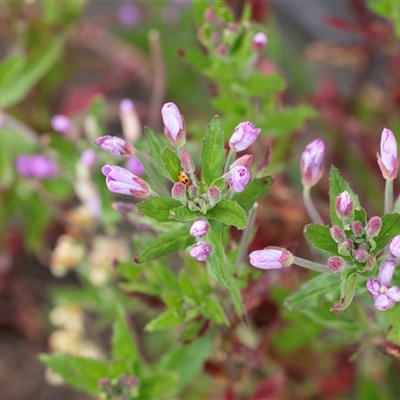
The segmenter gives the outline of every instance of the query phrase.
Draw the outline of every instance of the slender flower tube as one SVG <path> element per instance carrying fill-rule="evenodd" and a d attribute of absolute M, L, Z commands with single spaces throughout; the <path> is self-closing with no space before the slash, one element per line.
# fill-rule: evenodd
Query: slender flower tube
<path fill-rule="evenodd" d="M 252 40 L 252 49 L 259 53 L 263 51 L 265 48 L 268 42 L 268 40 L 266 34 L 263 32 L 259 32 L 255 34 Z"/>
<path fill-rule="evenodd" d="M 198 261 L 205 261 L 208 257 L 212 251 L 213 249 L 211 245 L 205 242 L 201 241 L 200 241 L 192 245 L 190 252 L 190 256 Z"/>
<path fill-rule="evenodd" d="M 45 156 L 40 154 L 35 155 L 21 155 L 17 157 L 15 164 L 16 171 L 22 176 L 27 178 L 31 178 L 44 179 L 52 178 L 58 175 L 59 171 L 58 165 Z"/>
<path fill-rule="evenodd" d="M 341 193 L 336 197 L 335 208 L 336 213 L 340 219 L 347 219 L 350 217 L 353 207 L 353 202 L 348 192 L 346 191 L 345 191 Z"/>
<path fill-rule="evenodd" d="M 190 230 L 190 235 L 194 237 L 204 237 L 208 232 L 210 228 L 210 225 L 208 221 L 199 218 L 197 219 L 196 219 L 192 226 Z"/>
<path fill-rule="evenodd" d="M 174 103 L 170 102 L 165 104 L 162 108 L 161 112 L 164 125 L 164 132 L 167 137 L 174 146 L 181 147 L 185 142 L 185 136 L 184 121 L 182 116 L 177 106 Z"/>
<path fill-rule="evenodd" d="M 133 155 L 135 150 L 131 144 L 120 138 L 115 136 L 111 136 L 107 135 L 108 136 L 102 136 L 95 140 L 95 144 L 112 155 L 119 156 L 129 157 Z"/>
<path fill-rule="evenodd" d="M 234 192 L 242 192 L 245 188 L 251 179 L 249 171 L 244 167 L 240 166 L 236 166 L 228 173 L 229 178 L 227 180 L 229 185 Z"/>
<path fill-rule="evenodd" d="M 67 116 L 59 114 L 57 114 L 52 117 L 51 121 L 51 125 L 54 130 L 55 131 L 63 135 L 68 133 L 71 129 L 72 125 L 70 120 Z"/>
<path fill-rule="evenodd" d="M 258 268 L 265 269 L 279 269 L 290 266 L 294 260 L 293 256 L 290 252 L 283 248 L 270 247 L 266 247 L 265 249 L 254 251 L 249 254 L 250 264 Z"/>
<path fill-rule="evenodd" d="M 311 187 L 315 185 L 319 180 L 323 174 L 324 168 L 322 162 L 324 158 L 325 148 L 323 140 L 318 138 L 306 146 L 306 147 L 302 154 L 301 158 L 300 167 L 302 178 L 302 183 L 304 187 Z"/>
<path fill-rule="evenodd" d="M 397 262 L 396 260 L 388 260 L 382 264 L 379 271 L 377 280 L 370 278 L 367 282 L 367 289 L 370 294 L 374 300 L 376 308 L 381 311 L 385 311 L 391 306 L 393 302 L 400 302 L 400 288 L 390 285 Z"/>
<path fill-rule="evenodd" d="M 392 180 L 396 178 L 398 172 L 399 164 L 397 154 L 397 142 L 394 135 L 392 131 L 386 128 L 384 128 L 382 132 L 380 147 L 381 149 L 381 154 L 377 153 L 377 161 L 379 165 L 382 172 L 383 177 L 388 180 Z"/>
<path fill-rule="evenodd" d="M 389 247 L 390 251 L 390 255 L 395 258 L 400 258 L 400 235 L 396 236 L 390 241 Z"/>
<path fill-rule="evenodd" d="M 256 140 L 258 136 L 262 129 L 256 128 L 250 121 L 245 121 L 236 126 L 232 135 L 229 141 L 230 148 L 236 152 L 242 151 L 246 149 Z"/>
<path fill-rule="evenodd" d="M 132 195 L 138 198 L 147 198 L 151 193 L 151 188 L 145 181 L 133 174 L 129 171 L 123 168 L 116 166 L 105 165 L 102 169 L 102 173 L 106 176 L 106 184 L 109 190 L 112 192 L 129 195 Z"/>

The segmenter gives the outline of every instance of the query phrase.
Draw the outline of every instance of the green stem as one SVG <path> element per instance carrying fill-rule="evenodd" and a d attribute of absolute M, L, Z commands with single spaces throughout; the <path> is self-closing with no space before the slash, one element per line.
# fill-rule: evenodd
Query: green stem
<path fill-rule="evenodd" d="M 304 259 L 294 256 L 294 259 L 293 264 L 297 265 L 304 268 L 323 273 L 332 273 L 325 265 L 318 263 L 317 263 Z"/>
<path fill-rule="evenodd" d="M 393 212 L 393 180 L 390 180 L 386 179 L 385 190 L 384 207 L 384 211 L 385 213 L 389 213 Z"/>
<path fill-rule="evenodd" d="M 258 203 L 254 203 L 254 204 L 248 215 L 248 222 L 240 241 L 238 254 L 236 259 L 235 264 L 238 268 L 240 266 L 244 258 L 247 253 L 251 238 L 258 208 Z"/>
<path fill-rule="evenodd" d="M 224 175 L 229 171 L 229 167 L 233 162 L 235 158 L 236 154 L 236 152 L 231 149 L 230 149 L 227 157 L 225 163 L 223 175 Z"/>
<path fill-rule="evenodd" d="M 313 222 L 322 225 L 324 225 L 324 221 L 323 221 L 314 204 L 312 201 L 310 194 L 310 187 L 305 187 L 304 185 L 303 190 L 303 198 L 306 209 L 310 217 Z"/>

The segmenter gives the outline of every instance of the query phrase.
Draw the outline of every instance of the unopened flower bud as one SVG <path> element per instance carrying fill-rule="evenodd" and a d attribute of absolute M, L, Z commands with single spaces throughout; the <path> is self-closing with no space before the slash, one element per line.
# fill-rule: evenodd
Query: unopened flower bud
<path fill-rule="evenodd" d="M 390 241 L 390 243 L 389 247 L 391 256 L 396 258 L 400 258 L 400 235 L 396 236 Z"/>
<path fill-rule="evenodd" d="M 171 190 L 171 197 L 179 201 L 183 204 L 185 205 L 187 204 L 186 191 L 186 187 L 184 183 L 180 182 L 176 182 L 173 186 Z"/>
<path fill-rule="evenodd" d="M 109 190 L 113 192 L 121 194 L 132 195 L 138 198 L 147 198 L 151 193 L 151 189 L 149 185 L 142 179 L 133 174 L 129 171 L 123 168 L 116 166 L 105 165 L 102 169 L 102 173 L 106 176 L 106 184 Z"/>
<path fill-rule="evenodd" d="M 261 250 L 253 251 L 249 255 L 250 264 L 258 268 L 265 269 L 280 269 L 284 267 L 287 267 L 293 264 L 294 258 L 292 254 L 287 250 L 283 248 L 275 248 L 277 247 L 267 247 Z"/>
<path fill-rule="evenodd" d="M 204 12 L 204 20 L 209 24 L 213 24 L 216 20 L 216 18 L 214 10 L 211 8 L 207 8 Z"/>
<path fill-rule="evenodd" d="M 195 198 L 199 196 L 199 191 L 198 187 L 193 185 L 189 185 L 188 190 L 187 188 L 188 193 L 191 198 Z"/>
<path fill-rule="evenodd" d="M 221 55 L 225 55 L 227 53 L 227 49 L 226 45 L 222 44 L 221 44 L 217 46 L 216 51 L 217 54 L 223 56 Z"/>
<path fill-rule="evenodd" d="M 340 227 L 336 225 L 335 225 L 330 228 L 330 232 L 332 237 L 335 241 L 337 243 L 341 243 L 346 240 L 346 235 L 343 229 Z"/>
<path fill-rule="evenodd" d="M 344 259 L 338 256 L 333 256 L 329 258 L 327 262 L 327 267 L 331 272 L 336 273 L 340 272 L 345 268 L 345 264 L 346 264 Z"/>
<path fill-rule="evenodd" d="M 208 190 L 207 192 L 207 196 L 209 201 L 209 208 L 213 208 L 217 203 L 221 201 L 221 191 L 216 186 L 211 186 Z"/>
<path fill-rule="evenodd" d="M 208 257 L 212 251 L 213 249 L 211 245 L 205 242 L 200 241 L 192 245 L 190 252 L 190 256 L 198 261 L 205 261 Z"/>
<path fill-rule="evenodd" d="M 398 170 L 399 165 L 397 153 L 397 142 L 395 137 L 392 131 L 384 127 L 382 133 L 380 146 L 381 150 L 380 154 L 377 152 L 377 161 L 381 170 L 383 177 L 388 180 L 392 180 L 396 178 Z"/>
<path fill-rule="evenodd" d="M 51 125 L 55 132 L 65 135 L 69 132 L 70 132 L 72 124 L 71 123 L 70 118 L 64 115 L 58 114 L 52 117 L 51 121 Z"/>
<path fill-rule="evenodd" d="M 190 230 L 190 235 L 194 237 L 201 237 L 205 236 L 208 232 L 210 228 L 210 225 L 208 221 L 200 218 L 196 219 L 192 226 Z"/>
<path fill-rule="evenodd" d="M 302 182 L 303 186 L 307 187 L 311 187 L 315 185 L 319 180 L 323 174 L 324 168 L 322 162 L 324 158 L 325 150 L 324 142 L 320 139 L 317 139 L 307 145 L 301 156 L 300 168 L 302 177 Z"/>
<path fill-rule="evenodd" d="M 360 237 L 363 236 L 364 232 L 364 227 L 361 221 L 357 220 L 352 223 L 351 228 L 353 233 L 356 237 Z"/>
<path fill-rule="evenodd" d="M 236 166 L 229 172 L 229 176 L 227 180 L 230 187 L 233 191 L 238 192 L 242 192 L 245 188 L 251 179 L 249 171 L 244 167 L 240 166 Z"/>
<path fill-rule="evenodd" d="M 146 171 L 144 167 L 137 157 L 135 156 L 131 156 L 133 157 L 129 157 L 126 163 L 126 168 L 131 172 L 136 175 L 143 175 Z"/>
<path fill-rule="evenodd" d="M 352 240 L 348 239 L 346 239 L 346 240 L 339 244 L 338 245 L 338 253 L 344 256 L 350 256 L 352 253 L 354 247 L 353 242 Z"/>
<path fill-rule="evenodd" d="M 119 156 L 129 157 L 133 155 L 135 150 L 132 145 L 121 138 L 114 136 L 105 135 L 95 140 L 95 144 L 112 155 Z"/>
<path fill-rule="evenodd" d="M 355 252 L 355 254 L 354 256 L 357 261 L 361 263 L 365 263 L 367 259 L 368 253 L 364 249 L 360 248 Z"/>
<path fill-rule="evenodd" d="M 268 40 L 266 34 L 263 32 L 259 32 L 255 34 L 252 40 L 252 48 L 257 52 L 262 52 L 265 48 L 268 42 Z"/>
<path fill-rule="evenodd" d="M 190 174 L 194 172 L 195 170 L 195 166 L 193 160 L 188 151 L 184 148 L 183 147 L 181 154 L 181 165 L 182 167 L 184 172 Z"/>
<path fill-rule="evenodd" d="M 373 216 L 368 222 L 366 228 L 366 233 L 368 238 L 372 238 L 377 236 L 379 233 L 382 227 L 382 220 L 380 217 L 376 216 Z"/>
<path fill-rule="evenodd" d="M 161 112 L 164 125 L 164 132 L 167 137 L 174 146 L 179 147 L 183 146 L 185 142 L 185 136 L 184 121 L 182 116 L 177 106 L 174 103 L 170 102 L 165 104 L 162 108 Z"/>
<path fill-rule="evenodd" d="M 238 166 L 242 166 L 247 168 L 251 165 L 253 157 L 252 155 L 246 154 L 239 158 L 233 163 L 231 164 L 229 168 L 230 170 L 235 167 Z"/>
<path fill-rule="evenodd" d="M 335 207 L 336 213 L 340 219 L 347 219 L 350 217 L 353 207 L 353 202 L 348 192 L 346 191 L 345 191 L 341 193 L 336 197 Z"/>
<path fill-rule="evenodd" d="M 230 148 L 236 152 L 242 151 L 248 148 L 257 138 L 262 129 L 256 128 L 251 122 L 245 121 L 236 126 L 232 135 L 229 141 Z"/>

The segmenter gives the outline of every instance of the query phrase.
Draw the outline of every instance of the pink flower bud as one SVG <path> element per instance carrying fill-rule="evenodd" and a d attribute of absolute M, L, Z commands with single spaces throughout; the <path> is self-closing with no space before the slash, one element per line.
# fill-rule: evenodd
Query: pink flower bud
<path fill-rule="evenodd" d="M 250 264 L 258 268 L 265 269 L 278 269 L 289 266 L 293 263 L 294 259 L 293 255 L 290 252 L 283 248 L 267 247 L 264 249 L 251 252 L 249 256 Z"/>
<path fill-rule="evenodd" d="M 341 193 L 336 197 L 335 209 L 337 214 L 340 219 L 346 219 L 350 217 L 353 207 L 353 202 L 348 192 L 346 191 L 345 191 Z"/>
<path fill-rule="evenodd" d="M 133 156 L 127 159 L 126 168 L 131 172 L 136 175 L 143 175 L 146 171 L 144 167 L 137 157 Z"/>
<path fill-rule="evenodd" d="M 365 263 L 367 259 L 368 255 L 367 251 L 361 248 L 359 248 L 355 253 L 355 258 L 358 262 L 363 263 Z"/>
<path fill-rule="evenodd" d="M 376 216 L 373 216 L 368 222 L 366 228 L 366 233 L 368 238 L 372 238 L 378 235 L 382 227 L 382 221 L 380 217 Z"/>
<path fill-rule="evenodd" d="M 228 183 L 231 189 L 236 192 L 242 192 L 250 181 L 250 174 L 247 168 L 241 166 L 237 166 L 233 168 L 232 169 L 229 174 Z"/>
<path fill-rule="evenodd" d="M 184 183 L 180 182 L 176 182 L 173 186 L 171 191 L 171 195 L 173 199 L 179 200 L 183 205 L 187 204 L 186 191 L 186 187 Z"/>
<path fill-rule="evenodd" d="M 262 52 L 265 48 L 267 44 L 268 40 L 266 34 L 262 32 L 259 32 L 255 34 L 252 40 L 252 48 L 257 52 Z"/>
<path fill-rule="evenodd" d="M 332 237 L 335 241 L 336 243 L 340 243 L 346 240 L 346 235 L 343 229 L 340 227 L 336 225 L 335 225 L 330 228 L 330 232 Z"/>
<path fill-rule="evenodd" d="M 211 8 L 207 8 L 204 12 L 204 20 L 209 24 L 213 24 L 216 20 L 216 18 L 214 10 Z"/>
<path fill-rule="evenodd" d="M 71 129 L 72 124 L 71 123 L 70 118 L 64 115 L 58 114 L 52 117 L 51 121 L 51 125 L 54 130 L 58 133 L 63 134 L 67 134 Z"/>
<path fill-rule="evenodd" d="M 388 180 L 392 180 L 396 178 L 398 170 L 399 164 L 397 154 L 397 142 L 394 135 L 390 129 L 384 128 L 382 133 L 380 146 L 381 148 L 381 154 L 377 153 L 377 161 L 380 167 L 383 177 Z"/>
<path fill-rule="evenodd" d="M 187 189 L 188 193 L 191 198 L 195 198 L 199 196 L 199 191 L 198 187 L 193 185 L 189 185 L 189 187 Z"/>
<path fill-rule="evenodd" d="M 200 241 L 192 245 L 190 252 L 190 256 L 198 261 L 205 261 L 208 257 L 212 251 L 213 249 L 211 245 L 205 242 L 201 241 Z"/>
<path fill-rule="evenodd" d="M 96 152 L 92 149 L 87 149 L 83 151 L 80 158 L 80 163 L 86 167 L 88 168 L 92 168 L 95 165 L 97 156 L 96 157 Z"/>
<path fill-rule="evenodd" d="M 183 148 L 181 154 L 181 165 L 183 169 L 184 172 L 190 174 L 194 172 L 195 170 L 195 166 L 192 158 L 188 152 L 185 148 Z"/>
<path fill-rule="evenodd" d="M 357 220 L 352 223 L 351 228 L 353 233 L 356 237 L 360 237 L 363 236 L 364 232 L 364 227 L 361 221 L 360 221 Z"/>
<path fill-rule="evenodd" d="M 183 118 L 177 106 L 174 103 L 170 102 L 165 104 L 162 108 L 161 112 L 164 125 L 164 132 L 167 137 L 173 145 L 181 147 L 185 142 L 185 136 L 184 123 Z"/>
<path fill-rule="evenodd" d="M 230 148 L 236 152 L 242 151 L 246 149 L 256 140 L 258 136 L 262 129 L 256 128 L 250 121 L 245 121 L 236 126 L 232 135 L 229 141 Z"/>
<path fill-rule="evenodd" d="M 209 201 L 209 208 L 213 208 L 217 203 L 221 201 L 221 191 L 216 186 L 211 186 L 208 190 L 207 192 L 207 196 Z"/>
<path fill-rule="evenodd" d="M 194 237 L 201 237 L 205 236 L 208 232 L 210 228 L 210 225 L 208 221 L 201 219 L 196 219 L 192 226 L 190 230 L 190 235 Z"/>
<path fill-rule="evenodd" d="M 242 166 L 247 168 L 251 165 L 253 157 L 254 156 L 246 154 L 239 158 L 233 163 L 231 164 L 229 168 L 230 170 L 235 167 L 238 166 Z"/>
<path fill-rule="evenodd" d="M 390 241 L 390 243 L 389 247 L 391 256 L 396 258 L 400 258 L 400 235 L 396 236 Z"/>
<path fill-rule="evenodd" d="M 340 272 L 345 268 L 345 264 L 346 264 L 344 259 L 338 256 L 333 256 L 329 258 L 327 262 L 327 267 L 331 272 L 336 273 Z"/>
<path fill-rule="evenodd" d="M 147 198 L 151 193 L 151 188 L 145 181 L 133 174 L 129 171 L 123 168 L 116 166 L 105 165 L 102 169 L 102 173 L 106 176 L 106 184 L 109 190 L 112 192 L 129 195 L 132 195 L 138 198 Z"/>
<path fill-rule="evenodd" d="M 119 105 L 119 112 L 122 114 L 129 114 L 133 112 L 134 112 L 135 108 L 134 103 L 129 99 L 126 98 L 122 100 L 121 101 Z"/>
<path fill-rule="evenodd" d="M 113 155 L 118 156 L 131 157 L 134 153 L 134 148 L 131 144 L 120 138 L 115 136 L 111 136 L 107 135 L 108 136 L 103 136 L 96 139 L 95 144 L 104 150 Z"/>
<path fill-rule="evenodd" d="M 119 21 L 121 24 L 129 27 L 134 26 L 140 23 L 142 19 L 141 11 L 137 4 L 131 3 L 122 3 L 118 5 L 117 10 L 117 17 Z"/>
<path fill-rule="evenodd" d="M 221 44 L 217 46 L 216 51 L 217 54 L 222 56 L 226 54 L 228 50 L 226 46 L 227 45 Z"/>
<path fill-rule="evenodd" d="M 324 158 L 325 148 L 324 143 L 321 139 L 317 139 L 307 145 L 301 156 L 300 168 L 302 177 L 302 182 L 303 186 L 308 187 L 312 187 L 318 182 L 321 177 L 323 173 L 324 167 L 322 163 Z"/>
<path fill-rule="evenodd" d="M 45 179 L 52 178 L 58 175 L 59 171 L 58 165 L 44 155 L 38 154 L 36 155 L 21 155 L 17 157 L 15 164 L 16 171 L 22 176 L 28 178 Z"/>

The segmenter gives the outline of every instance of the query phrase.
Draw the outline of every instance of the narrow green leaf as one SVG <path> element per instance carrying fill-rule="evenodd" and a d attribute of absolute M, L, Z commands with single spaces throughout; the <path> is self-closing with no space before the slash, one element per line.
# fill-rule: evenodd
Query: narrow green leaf
<path fill-rule="evenodd" d="M 202 312 L 204 316 L 212 321 L 217 324 L 229 325 L 229 322 L 227 318 L 219 300 L 212 296 L 204 297 L 202 307 Z"/>
<path fill-rule="evenodd" d="M 220 222 L 216 221 L 212 221 L 210 229 L 207 235 L 207 242 L 213 246 L 213 250 L 207 260 L 207 263 L 212 274 L 219 284 L 229 289 L 230 281 L 230 272 L 228 267 L 224 249 L 222 242 L 223 228 Z"/>
<path fill-rule="evenodd" d="M 151 159 L 156 168 L 162 175 L 167 176 L 167 174 L 164 163 L 161 157 L 160 157 L 163 152 L 165 148 L 165 145 L 158 135 L 153 132 L 149 127 L 145 127 L 145 134 L 147 141 L 150 153 Z"/>
<path fill-rule="evenodd" d="M 258 178 L 251 180 L 243 192 L 237 193 L 233 196 L 232 200 L 235 201 L 247 212 L 251 209 L 255 202 L 261 199 L 265 194 L 269 193 L 272 184 L 275 180 L 270 176 L 263 176 L 265 177 Z"/>
<path fill-rule="evenodd" d="M 172 181 L 176 182 L 179 173 L 182 169 L 180 160 L 174 151 L 172 150 L 168 147 L 167 147 L 163 150 L 162 154 L 162 158 L 165 168 L 169 175 Z"/>
<path fill-rule="evenodd" d="M 157 197 L 159 198 L 151 198 L 138 204 L 138 209 L 144 214 L 159 222 L 165 222 L 174 221 L 171 218 L 171 210 L 175 209 L 181 205 L 180 201 L 170 198 Z"/>
<path fill-rule="evenodd" d="M 365 226 L 366 226 L 367 220 L 367 215 L 365 210 L 361 207 L 357 207 L 354 211 L 354 221 L 358 220 L 359 221 Z"/>
<path fill-rule="evenodd" d="M 341 298 L 338 304 L 331 307 L 331 311 L 336 312 L 334 313 L 339 313 L 346 309 L 351 303 L 353 299 L 355 293 L 358 273 L 350 271 L 349 270 L 349 274 L 345 273 L 342 273 L 341 282 L 340 284 L 341 288 Z"/>
<path fill-rule="evenodd" d="M 213 219 L 222 222 L 227 225 L 232 225 L 240 229 L 244 229 L 247 224 L 247 215 L 241 206 L 234 201 L 222 199 L 215 207 L 208 211 L 206 215 L 209 219 Z"/>
<path fill-rule="evenodd" d="M 202 140 L 201 156 L 202 164 L 202 181 L 209 185 L 216 179 L 222 175 L 222 171 L 225 159 L 224 138 L 224 133 L 222 129 L 219 117 L 215 116 L 211 122 L 210 126 Z"/>
<path fill-rule="evenodd" d="M 155 399 L 154 400 L 164 399 L 169 400 L 174 398 L 173 394 L 176 390 L 178 383 L 179 378 L 177 374 L 172 372 L 161 372 L 148 377 L 141 378 L 140 383 L 140 390 L 138 398 L 145 400 Z"/>
<path fill-rule="evenodd" d="M 311 242 L 313 246 L 324 251 L 325 251 L 331 255 L 340 255 L 338 252 L 338 245 L 333 239 L 330 233 L 330 226 L 324 226 L 317 224 L 313 223 L 305 226 L 303 232 L 306 238 Z"/>
<path fill-rule="evenodd" d="M 0 65 L 0 92 L 4 86 L 5 87 L 18 77 L 22 70 L 26 62 L 26 60 L 20 55 L 13 55 L 4 60 Z"/>
<path fill-rule="evenodd" d="M 388 329 L 386 339 L 387 341 L 393 343 L 396 347 L 400 348 L 400 316 L 399 309 L 398 305 L 395 305 L 395 306 L 386 311 L 386 312 L 388 319 Z"/>
<path fill-rule="evenodd" d="M 64 39 L 58 36 L 47 41 L 40 46 L 38 46 L 38 49 L 34 57 L 27 61 L 23 70 L 19 73 L 18 78 L 10 81 L 7 87 L 4 86 L 0 88 L 0 108 L 4 108 L 9 107 L 17 103 L 23 99 L 31 88 L 44 76 L 59 58 L 63 45 Z"/>
<path fill-rule="evenodd" d="M 284 305 L 291 311 L 296 311 L 309 308 L 317 307 L 320 301 L 325 297 L 331 297 L 339 293 L 340 287 L 340 278 L 338 275 L 328 274 L 321 274 L 310 280 L 302 285 L 297 292 L 291 295 L 285 300 Z"/>
<path fill-rule="evenodd" d="M 240 287 L 240 281 L 235 277 L 233 277 L 231 281 L 230 294 L 235 311 L 240 318 L 245 313 L 244 306 L 241 294 Z"/>
<path fill-rule="evenodd" d="M 186 323 L 181 333 L 179 338 L 179 342 L 183 344 L 188 344 L 197 339 L 202 335 L 203 331 L 206 331 L 211 325 L 208 321 L 203 318 L 199 319 L 191 320 Z"/>
<path fill-rule="evenodd" d="M 395 213 L 391 214 L 387 214 L 383 215 L 382 220 L 382 227 L 380 232 L 378 236 L 374 238 L 376 244 L 376 248 L 374 249 L 373 254 L 376 255 L 381 251 L 382 251 L 392 238 L 400 234 L 400 214 Z"/>
<path fill-rule="evenodd" d="M 112 355 L 114 360 L 126 360 L 130 370 L 128 373 L 133 374 L 137 376 L 140 375 L 139 370 L 139 362 L 137 350 L 133 338 L 132 333 L 126 321 L 124 313 L 122 309 L 119 306 L 115 322 L 113 327 L 112 350 Z"/>
<path fill-rule="evenodd" d="M 179 314 L 174 310 L 169 309 L 151 321 L 145 326 L 145 330 L 150 332 L 158 330 L 164 330 L 172 328 L 184 322 L 185 318 Z"/>
<path fill-rule="evenodd" d="M 108 369 L 107 365 L 93 359 L 79 357 L 63 354 L 42 354 L 39 358 L 44 363 L 53 370 L 63 377 L 66 382 L 81 391 L 96 396 L 98 393 L 98 379 L 108 376 Z"/>
<path fill-rule="evenodd" d="M 330 188 L 329 192 L 330 206 L 330 213 L 332 225 L 342 226 L 342 222 L 339 218 L 336 213 L 335 208 L 336 197 L 342 192 L 347 191 L 352 199 L 353 201 L 353 210 L 358 207 L 360 207 L 358 197 L 353 191 L 349 185 L 343 178 L 339 171 L 332 165 L 330 172 Z M 353 222 L 354 218 L 354 210 L 350 218 L 350 222 Z"/>
<path fill-rule="evenodd" d="M 161 235 L 159 237 L 150 239 L 143 247 L 139 253 L 135 257 L 136 262 L 140 263 L 144 263 L 149 261 L 175 252 L 181 250 L 183 250 L 187 247 L 195 243 L 195 239 L 191 236 L 190 236 L 188 227 L 185 226 L 172 232 L 168 232 Z"/>
<path fill-rule="evenodd" d="M 179 282 L 182 293 L 192 299 L 197 303 L 201 302 L 200 301 L 200 297 L 195 285 L 193 283 L 188 276 L 184 270 L 181 270 L 180 274 L 179 275 Z"/>

